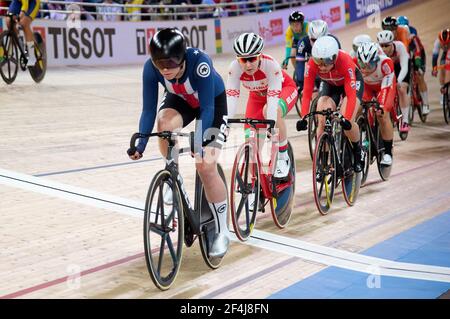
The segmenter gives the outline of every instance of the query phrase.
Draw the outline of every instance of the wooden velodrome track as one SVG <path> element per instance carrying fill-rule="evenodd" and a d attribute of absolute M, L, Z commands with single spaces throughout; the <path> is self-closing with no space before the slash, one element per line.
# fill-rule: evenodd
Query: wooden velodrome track
<path fill-rule="evenodd" d="M 305 133 L 295 132 L 297 117 L 294 110 L 288 117 L 289 136 L 295 151 L 297 170 L 297 189 L 293 216 L 287 229 L 278 230 L 270 218 L 260 219 L 257 225 L 257 237 L 246 244 L 233 241 L 221 267 L 213 272 L 204 264 L 197 244 L 185 250 L 180 274 L 172 288 L 165 292 L 159 291 L 150 280 L 143 255 L 142 224 L 142 208 L 149 183 L 155 172 L 163 167 L 153 140 L 149 145 L 142 161 L 133 162 L 125 154 L 131 134 L 136 131 L 141 109 L 141 66 L 105 67 L 70 67 L 49 70 L 42 84 L 36 85 L 26 73 L 20 73 L 14 85 L 0 84 L 0 176 L 0 247 L 0 297 L 19 298 L 265 298 L 331 265 L 370 273 L 370 264 L 361 264 L 364 259 L 360 252 L 449 210 L 450 206 L 450 126 L 445 125 L 439 100 L 438 81 L 430 75 L 432 46 L 439 30 L 449 23 L 450 2 L 446 0 L 417 1 L 386 11 L 383 15 L 406 15 L 417 29 L 427 50 L 427 74 L 431 111 L 426 124 L 419 124 L 416 119 L 407 141 L 401 142 L 395 132 L 394 164 L 390 181 L 381 182 L 375 167 L 371 167 L 368 185 L 361 189 L 357 205 L 348 208 L 341 196 L 337 195 L 331 214 L 324 216 L 319 215 L 313 200 L 311 166 Z M 378 29 L 368 29 L 364 21 L 335 32 L 346 49 L 350 49 L 353 37 L 360 33 L 367 33 L 374 37 Z M 236 150 L 242 139 L 242 130 L 234 128 L 221 160 L 228 178 Z M 193 191 L 193 161 L 187 156 L 181 158 L 181 167 L 186 186 L 191 196 Z M 215 66 L 224 78 L 231 55 L 214 58 Z M 444 273 L 431 280 L 446 282 L 450 289 L 450 268 L 443 268 Z M 267 48 L 266 52 L 281 61 L 284 47 Z M 422 275 L 400 270 L 392 276 L 418 278 Z M 242 106 L 247 96 L 243 89 Z M 270 245 L 263 239 L 270 239 L 274 242 Z M 389 274 L 386 267 L 381 274 Z"/>

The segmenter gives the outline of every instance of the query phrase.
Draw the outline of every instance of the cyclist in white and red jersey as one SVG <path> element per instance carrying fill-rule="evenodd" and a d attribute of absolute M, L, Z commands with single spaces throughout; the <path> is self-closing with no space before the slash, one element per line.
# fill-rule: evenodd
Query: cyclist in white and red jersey
<path fill-rule="evenodd" d="M 394 41 L 394 36 L 392 32 L 388 30 L 384 30 L 377 34 L 377 39 L 384 52 L 394 63 L 395 74 L 397 78 L 397 89 L 399 97 L 399 104 L 403 115 L 402 124 L 400 128 L 400 132 L 409 132 L 410 128 L 409 123 L 409 106 L 410 102 L 409 100 L 408 89 L 410 77 L 409 70 L 409 55 L 403 43 L 399 41 Z"/>
<path fill-rule="evenodd" d="M 442 86 L 449 82 L 450 82 L 450 28 L 440 30 L 438 38 L 435 42 L 433 51 L 432 68 L 433 66 L 432 72 L 432 76 L 436 77 L 438 73 L 438 63 L 440 50 L 442 49 L 443 52 L 439 64 L 443 67 L 440 72 L 439 80 L 441 85 Z M 441 96 L 441 106 L 443 103 L 442 94 Z"/>
<path fill-rule="evenodd" d="M 254 33 L 244 33 L 234 40 L 234 50 L 238 58 L 230 64 L 228 81 L 226 89 L 228 110 L 229 118 L 234 116 L 239 99 L 241 82 L 250 92 L 245 115 L 248 118 L 259 119 L 268 119 L 277 121 L 275 127 L 279 128 L 279 150 L 277 164 L 274 175 L 275 178 L 284 178 L 289 174 L 290 159 L 287 153 L 287 131 L 284 118 L 296 103 L 298 93 L 296 85 L 294 81 L 285 71 L 281 69 L 280 64 L 270 56 L 262 53 L 264 42 L 260 36 Z M 248 126 L 246 136 L 249 132 Z"/>
<path fill-rule="evenodd" d="M 322 111 L 330 108 L 336 110 L 343 96 L 340 111 L 343 115 L 351 124 L 351 129 L 343 131 L 352 143 L 354 156 L 354 169 L 356 173 L 361 172 L 363 167 L 364 155 L 361 149 L 359 128 L 355 121 L 356 114 L 362 99 L 364 87 L 362 75 L 349 54 L 344 51 L 339 49 L 337 41 L 333 37 L 327 36 L 323 36 L 316 40 L 312 49 L 312 58 L 308 61 L 305 71 L 305 78 L 302 103 L 302 110 L 301 114 L 305 115 L 309 113 L 310 103 L 316 76 L 318 75 L 322 81 L 319 92 L 320 97 L 317 104 L 317 110 Z M 325 121 L 324 116 L 318 116 L 317 137 L 324 131 Z M 306 119 L 302 119 L 300 127 L 306 128 L 307 124 Z"/>
<path fill-rule="evenodd" d="M 385 113 L 377 112 L 376 116 L 380 125 L 381 133 L 385 149 L 381 164 L 389 166 L 392 165 L 393 127 L 390 118 L 390 112 L 394 104 L 396 89 L 396 80 L 393 61 L 385 55 L 379 55 L 378 51 L 379 47 L 376 43 L 370 42 L 361 45 L 358 49 L 356 59 L 364 80 L 364 90 L 363 101 L 370 101 L 375 98 L 379 103 Z"/>

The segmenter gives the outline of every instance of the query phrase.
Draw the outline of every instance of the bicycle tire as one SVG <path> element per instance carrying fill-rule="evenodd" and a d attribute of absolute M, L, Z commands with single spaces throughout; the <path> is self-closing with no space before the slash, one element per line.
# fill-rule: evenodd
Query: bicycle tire
<path fill-rule="evenodd" d="M 196 179 L 196 193 L 199 192 L 200 203 L 198 207 L 200 216 L 200 230 L 199 243 L 203 259 L 209 268 L 216 269 L 220 266 L 222 261 L 225 256 L 219 257 L 210 257 L 209 252 L 212 247 L 214 236 L 216 232 L 214 218 L 210 210 L 208 202 L 206 198 L 206 194 L 204 191 L 204 187 L 197 172 Z M 227 189 L 226 179 L 222 167 L 218 163 L 217 168 L 220 176 Z M 229 204 L 228 190 L 226 190 L 227 197 L 227 201 Z M 226 213 L 228 217 L 228 210 Z"/>
<path fill-rule="evenodd" d="M 244 241 L 251 235 L 256 223 L 256 215 L 260 201 L 259 197 L 261 196 L 260 189 L 260 180 L 259 167 L 256 158 L 250 159 L 257 153 L 251 149 L 252 145 L 249 143 L 243 143 L 236 154 L 231 177 L 230 196 L 230 206 L 231 218 L 235 235 L 239 240 Z M 254 200 L 253 209 L 249 206 L 248 197 L 250 194 L 254 194 Z M 236 193 L 245 194 L 240 196 L 239 205 L 236 210 Z M 241 221 L 242 211 L 245 207 L 245 213 L 244 220 Z M 250 175 L 251 181 L 250 185 L 248 180 L 249 172 L 249 168 L 251 168 Z M 245 163 L 241 163 L 241 158 L 244 157 Z M 241 228 L 243 224 L 246 228 Z M 244 173 L 244 178 L 241 177 Z M 240 178 L 238 181 L 238 175 Z M 244 186 L 245 190 L 242 189 Z"/>
<path fill-rule="evenodd" d="M 341 179 L 343 197 L 348 206 L 353 206 L 357 200 L 361 183 L 361 177 L 362 173 L 356 173 L 353 168 L 354 164 L 354 158 L 351 144 L 348 138 L 343 138 L 342 155 L 341 163 L 343 163 L 344 169 Z"/>
<path fill-rule="evenodd" d="M 316 116 L 310 116 L 308 119 L 308 144 L 311 160 L 313 160 L 313 159 L 314 154 L 317 141 L 316 131 L 317 133 L 318 120 Z M 319 96 L 318 96 L 313 99 L 311 106 L 310 112 L 316 111 L 318 102 Z"/>
<path fill-rule="evenodd" d="M 447 84 L 444 88 L 443 101 L 443 107 L 444 119 L 447 125 L 448 123 L 449 125 L 450 115 L 450 107 L 449 105 L 450 101 L 449 101 L 450 99 L 448 91 L 448 86 Z"/>
<path fill-rule="evenodd" d="M 12 84 L 16 79 L 19 67 L 20 60 L 18 52 L 17 44 L 9 31 L 3 31 L 0 35 L 0 74 L 6 84 Z M 6 64 L 8 74 L 6 74 L 4 69 L 3 69 Z M 10 57 L 8 53 L 12 53 Z M 13 72 L 11 73 L 13 67 Z"/>
<path fill-rule="evenodd" d="M 153 178 L 149 188 L 146 200 L 144 216 L 144 239 L 145 257 L 148 271 L 151 278 L 156 287 L 163 291 L 169 289 L 177 277 L 180 267 L 182 259 L 184 232 L 184 216 L 183 207 L 181 199 L 181 193 L 176 182 L 173 181 L 171 174 L 168 170 L 161 170 Z M 171 188 L 173 196 L 171 212 L 167 214 L 163 197 L 163 189 L 165 185 Z M 175 244 L 170 236 L 172 232 L 177 240 Z M 172 262 L 163 264 L 165 259 Z M 159 238 L 159 247 L 152 244 L 157 243 Z M 154 205 L 154 199 L 156 199 L 156 205 Z M 166 254 L 171 258 L 165 258 Z"/>
<path fill-rule="evenodd" d="M 336 167 L 337 163 L 336 155 L 329 138 L 328 133 L 325 132 L 321 134 L 318 140 L 313 161 L 313 168 L 312 172 L 313 178 L 313 185 L 314 199 L 318 210 L 321 215 L 325 215 L 328 214 L 333 202 L 336 183 Z M 323 205 L 321 201 L 322 195 L 322 191 L 325 186 L 325 202 Z M 317 180 L 317 175 L 321 176 L 321 180 Z M 326 149 L 328 149 L 327 157 L 325 155 Z M 317 183 L 321 185 L 318 187 Z"/>
<path fill-rule="evenodd" d="M 46 73 L 47 65 L 47 56 L 46 51 L 45 44 L 41 36 L 38 32 L 34 32 L 35 44 L 34 53 L 36 57 L 36 64 L 33 66 L 28 68 L 30 74 L 32 78 L 36 83 L 40 83 L 44 78 Z"/>
<path fill-rule="evenodd" d="M 287 150 L 291 165 L 290 170 L 288 177 L 288 181 L 279 183 L 272 179 L 272 183 L 276 182 L 275 187 L 274 194 L 276 194 L 272 200 L 271 211 L 272 217 L 276 226 L 281 229 L 285 228 L 289 222 L 292 214 L 292 210 L 294 202 L 295 194 L 295 179 L 296 177 L 295 160 L 292 147 L 289 141 L 288 143 L 288 150 Z"/>
<path fill-rule="evenodd" d="M 365 152 L 365 156 L 364 167 L 362 173 L 361 181 L 361 185 L 364 185 L 367 179 L 370 165 L 372 157 L 372 140 L 367 121 L 366 121 L 364 116 L 360 115 L 357 120 L 357 123 L 359 127 L 360 133 L 360 139 L 362 146 L 363 151 Z"/>
<path fill-rule="evenodd" d="M 302 118 L 301 113 L 301 103 L 302 95 L 303 91 L 298 91 L 298 97 L 295 104 L 296 111 L 299 117 Z"/>

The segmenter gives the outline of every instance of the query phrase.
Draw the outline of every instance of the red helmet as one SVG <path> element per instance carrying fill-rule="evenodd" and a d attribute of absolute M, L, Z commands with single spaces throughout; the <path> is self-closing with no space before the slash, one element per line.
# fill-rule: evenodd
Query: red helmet
<path fill-rule="evenodd" d="M 450 29 L 446 28 L 448 29 L 443 29 L 439 34 L 439 40 L 441 44 L 442 45 L 444 46 L 449 44 L 450 42 Z"/>

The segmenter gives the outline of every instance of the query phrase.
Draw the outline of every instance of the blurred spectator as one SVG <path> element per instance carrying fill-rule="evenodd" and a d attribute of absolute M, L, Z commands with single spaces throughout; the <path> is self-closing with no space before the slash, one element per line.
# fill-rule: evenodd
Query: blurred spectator
<path fill-rule="evenodd" d="M 127 16 L 127 20 L 132 21 L 140 21 L 141 19 L 140 12 L 141 14 L 141 8 L 139 7 L 132 7 L 132 5 L 142 5 L 144 2 L 144 0 L 128 0 L 127 2 L 127 6 L 125 7 L 125 11 L 130 14 Z"/>
<path fill-rule="evenodd" d="M 72 19 L 75 17 L 80 16 L 81 21 L 82 20 L 95 20 L 94 16 L 89 12 L 85 10 L 85 9 L 82 5 L 83 0 L 64 0 L 67 2 L 72 2 L 81 3 L 79 4 L 67 4 L 65 9 L 69 12 L 67 17 L 68 19 Z"/>
<path fill-rule="evenodd" d="M 0 0 L 0 7 L 9 7 L 9 5 L 10 3 L 4 0 Z M 6 15 L 7 11 L 7 9 L 0 9 L 0 16 Z"/>
<path fill-rule="evenodd" d="M 114 13 L 121 13 L 123 8 L 119 6 L 111 0 L 106 0 L 102 3 L 108 5 L 106 6 L 98 6 L 97 8 L 98 16 L 97 20 L 106 21 L 119 21 L 121 20 L 121 16 Z"/>

